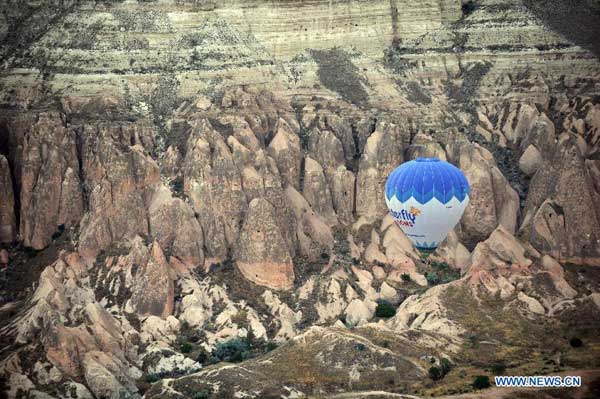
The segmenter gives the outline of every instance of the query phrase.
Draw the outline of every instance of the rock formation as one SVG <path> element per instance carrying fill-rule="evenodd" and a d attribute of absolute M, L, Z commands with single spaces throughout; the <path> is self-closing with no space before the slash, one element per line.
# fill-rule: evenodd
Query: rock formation
<path fill-rule="evenodd" d="M 251 281 L 270 288 L 280 290 L 290 289 L 293 285 L 294 279 L 294 274 L 292 258 L 274 217 L 274 211 L 272 206 L 266 199 L 256 198 L 251 202 L 241 231 L 236 254 L 236 264 L 241 273 Z"/>
<path fill-rule="evenodd" d="M 53 6 L 30 1 L 0 5 L 0 315 L 0 389 L 10 397 L 92 398 L 271 397 L 406 395 L 429 397 L 470 391 L 473 374 L 488 374 L 492 365 L 507 366 L 506 374 L 549 374 L 567 370 L 598 368 L 600 285 L 595 268 L 600 265 L 600 64 L 587 35 L 564 30 L 557 13 L 541 10 L 537 1 L 499 0 L 412 2 L 404 1 L 163 1 L 65 1 Z M 463 169 L 471 187 L 470 202 L 462 220 L 433 254 L 423 257 L 388 214 L 384 198 L 384 180 L 398 164 L 418 157 L 438 157 Z M 430 369 L 453 364 L 448 377 L 432 382 Z M 568 15 L 594 16 L 567 6 Z M 593 2 L 577 2 L 583 10 L 595 10 Z"/>

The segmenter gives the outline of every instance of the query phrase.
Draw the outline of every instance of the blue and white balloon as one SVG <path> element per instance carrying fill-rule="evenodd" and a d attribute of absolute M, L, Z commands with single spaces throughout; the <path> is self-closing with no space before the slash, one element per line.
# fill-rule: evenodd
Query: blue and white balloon
<path fill-rule="evenodd" d="M 470 188 L 467 179 L 460 169 L 447 162 L 434 158 L 419 158 L 402 164 L 391 173 L 386 182 L 385 191 L 386 202 L 392 216 L 407 236 L 418 249 L 433 250 L 441 243 L 460 220 L 468 204 Z"/>

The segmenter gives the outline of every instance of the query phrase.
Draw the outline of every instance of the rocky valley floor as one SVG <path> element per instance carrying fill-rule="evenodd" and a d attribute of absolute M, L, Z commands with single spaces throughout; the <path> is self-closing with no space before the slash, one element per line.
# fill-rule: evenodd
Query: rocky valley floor
<path fill-rule="evenodd" d="M 450 398 L 596 398 L 600 391 L 600 65 L 591 29 L 563 31 L 560 17 L 531 1 L 508 0 L 378 1 L 127 1 L 1 2 L 0 151 L 0 397 L 19 398 Z M 471 200 L 460 223 L 431 257 L 419 253 L 387 213 L 383 189 L 386 178 L 399 163 L 423 156 L 445 159 L 463 170 L 471 187 Z M 510 390 L 493 387 L 493 375 L 583 375 L 583 389 Z M 598 3 L 591 0 L 559 9 L 598 21 Z M 492 387 L 473 383 L 489 376 Z"/>

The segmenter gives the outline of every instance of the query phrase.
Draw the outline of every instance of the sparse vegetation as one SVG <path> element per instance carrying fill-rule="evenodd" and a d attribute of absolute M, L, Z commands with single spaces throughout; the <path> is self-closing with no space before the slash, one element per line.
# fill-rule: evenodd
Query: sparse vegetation
<path fill-rule="evenodd" d="M 312 50 L 311 54 L 318 65 L 318 69 L 317 74 L 321 83 L 327 88 L 337 93 L 346 101 L 359 105 L 363 105 L 367 103 L 368 99 L 368 94 L 363 86 L 368 82 L 359 74 L 359 70 L 353 63 L 348 53 L 342 49 L 336 48 L 325 50 Z"/>
<path fill-rule="evenodd" d="M 377 317 L 384 318 L 389 318 L 394 316 L 396 312 L 395 308 L 392 304 L 387 301 L 383 300 L 380 300 L 376 308 L 375 314 Z"/>

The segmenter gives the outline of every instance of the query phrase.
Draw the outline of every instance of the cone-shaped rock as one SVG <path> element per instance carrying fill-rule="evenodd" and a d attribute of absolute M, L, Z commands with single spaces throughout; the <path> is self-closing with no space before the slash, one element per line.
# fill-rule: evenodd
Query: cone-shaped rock
<path fill-rule="evenodd" d="M 236 260 L 236 266 L 247 279 L 259 285 L 278 290 L 286 290 L 292 288 L 294 280 L 293 262 L 284 239 L 274 217 L 274 209 L 268 201 L 262 198 L 256 198 L 251 201 L 238 244 Z"/>

